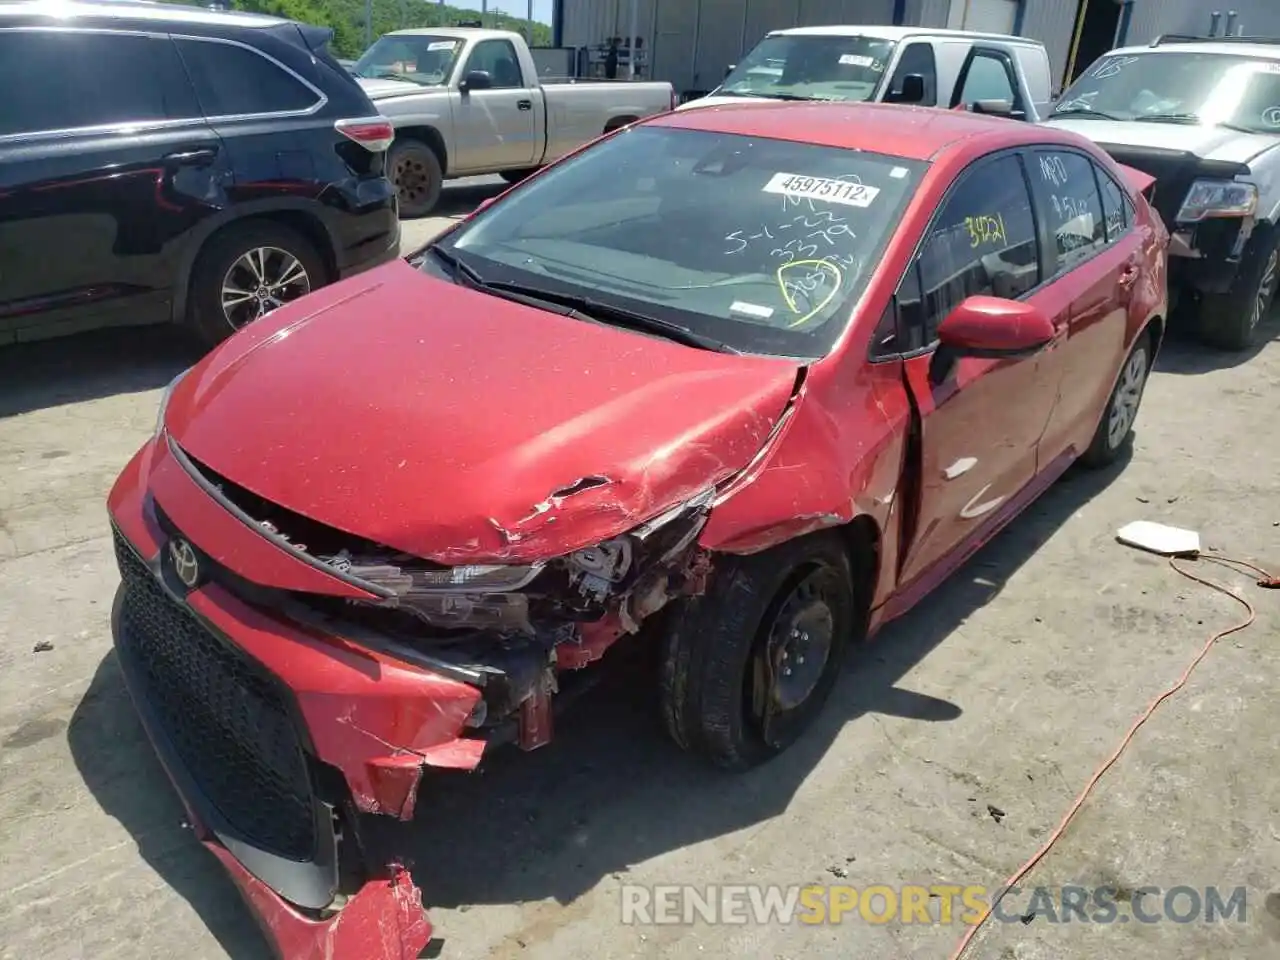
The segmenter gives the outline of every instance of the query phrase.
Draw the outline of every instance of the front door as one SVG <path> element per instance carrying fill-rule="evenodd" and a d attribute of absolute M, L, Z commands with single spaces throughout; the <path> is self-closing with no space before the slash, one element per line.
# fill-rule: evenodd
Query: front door
<path fill-rule="evenodd" d="M 541 87 L 531 87 L 524 76 L 513 44 L 507 39 L 483 40 L 475 45 L 459 75 L 460 80 L 473 71 L 483 71 L 490 76 L 491 86 L 487 89 L 463 91 L 455 104 L 456 172 L 499 170 L 532 166 L 540 159 L 538 111 L 543 108 Z"/>
<path fill-rule="evenodd" d="M 936 330 L 948 313 L 968 296 L 985 295 L 1038 302 L 1035 291 L 1040 282 L 1040 247 L 1023 159 L 1014 152 L 980 159 L 957 179 L 931 224 L 921 248 L 898 291 L 898 303 L 908 335 L 924 346 L 904 360 L 904 376 L 921 420 L 920 451 L 922 471 L 915 518 L 899 574 L 902 585 L 956 559 L 956 550 L 967 540 L 980 541 L 982 532 L 1036 476 L 1037 445 L 1053 411 L 1060 374 L 1060 352 L 1056 341 L 1034 356 L 1017 359 L 948 358 L 937 349 Z"/>

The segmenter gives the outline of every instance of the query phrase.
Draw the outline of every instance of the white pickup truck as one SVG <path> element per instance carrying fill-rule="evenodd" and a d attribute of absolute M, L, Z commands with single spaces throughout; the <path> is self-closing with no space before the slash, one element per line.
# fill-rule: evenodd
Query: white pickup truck
<path fill-rule="evenodd" d="M 933 28 L 866 25 L 834 25 L 783 29 L 769 32 L 737 65 L 731 66 L 723 82 L 703 98 L 691 100 L 678 108 L 685 110 L 750 99 L 872 101 L 972 110 L 1036 122 L 1046 115 L 1051 105 L 1051 71 L 1045 44 L 1025 37 Z"/>
<path fill-rule="evenodd" d="M 540 77 L 525 39 L 515 32 L 474 28 L 433 28 L 396 31 L 380 37 L 350 68 L 377 107 L 396 127 L 396 136 L 388 155 L 388 175 L 398 190 L 401 216 L 423 216 L 436 206 L 444 179 L 496 173 L 513 182 L 609 131 L 648 116 L 672 110 L 676 105 L 675 89 L 667 82 L 600 81 L 588 82 Z"/>

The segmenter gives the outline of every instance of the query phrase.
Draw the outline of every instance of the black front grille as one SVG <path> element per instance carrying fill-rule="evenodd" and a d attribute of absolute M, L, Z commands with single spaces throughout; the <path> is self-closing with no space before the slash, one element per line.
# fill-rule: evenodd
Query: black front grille
<path fill-rule="evenodd" d="M 283 696 L 265 671 L 213 635 L 187 608 L 171 597 L 117 532 L 114 546 L 125 589 L 119 641 L 140 673 L 146 701 L 186 771 L 205 798 L 243 840 L 275 854 L 299 861 L 311 859 L 315 845 L 312 790 L 306 760 Z"/>

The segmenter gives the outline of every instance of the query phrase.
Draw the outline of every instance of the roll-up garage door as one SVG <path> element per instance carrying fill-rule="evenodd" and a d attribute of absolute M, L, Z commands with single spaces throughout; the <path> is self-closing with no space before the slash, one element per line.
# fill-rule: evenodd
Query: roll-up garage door
<path fill-rule="evenodd" d="M 1008 34 L 1014 33 L 1018 5 L 1017 0 L 951 0 L 947 28 Z"/>

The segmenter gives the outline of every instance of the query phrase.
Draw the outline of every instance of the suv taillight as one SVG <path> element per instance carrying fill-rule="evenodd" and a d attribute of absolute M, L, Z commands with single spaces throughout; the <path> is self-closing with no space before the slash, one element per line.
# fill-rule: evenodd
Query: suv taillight
<path fill-rule="evenodd" d="M 387 150 L 394 140 L 395 132 L 392 123 L 383 116 L 352 119 L 342 119 L 335 122 L 335 130 L 373 153 L 380 153 Z"/>
<path fill-rule="evenodd" d="M 670 93 L 670 111 L 674 111 L 678 105 L 678 98 L 673 86 Z"/>

